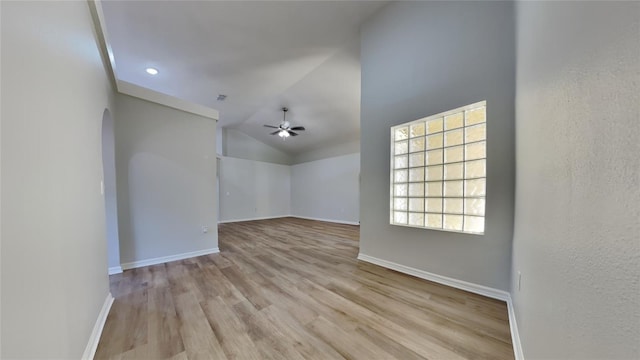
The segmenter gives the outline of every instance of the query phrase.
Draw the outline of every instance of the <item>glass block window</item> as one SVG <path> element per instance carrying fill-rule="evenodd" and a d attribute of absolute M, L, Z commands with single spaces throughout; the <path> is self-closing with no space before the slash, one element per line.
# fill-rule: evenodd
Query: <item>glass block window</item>
<path fill-rule="evenodd" d="M 390 223 L 396 225 L 478 234 L 484 234 L 486 190 L 486 102 L 483 101 L 439 114 L 396 126 L 391 128 L 391 180 Z"/>

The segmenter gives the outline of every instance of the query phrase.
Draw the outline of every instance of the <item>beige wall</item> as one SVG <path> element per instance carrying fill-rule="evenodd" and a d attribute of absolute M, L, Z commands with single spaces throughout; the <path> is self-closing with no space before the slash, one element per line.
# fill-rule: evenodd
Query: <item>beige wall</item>
<path fill-rule="evenodd" d="M 121 260 L 123 265 L 158 258 L 214 249 L 218 247 L 216 204 L 216 120 L 196 115 L 118 93 L 116 99 L 115 127 L 118 212 Z M 203 234 L 201 226 L 209 226 L 209 233 Z"/>
<path fill-rule="evenodd" d="M 511 287 L 524 354 L 526 359 L 640 359 L 640 114 L 640 2 L 523 2 L 518 4 L 517 89 L 517 184 L 512 283 Z M 522 276 L 518 291 L 518 271 Z"/>
<path fill-rule="evenodd" d="M 2 358 L 81 358 L 108 291 L 104 199 L 99 188 L 102 177 L 101 136 L 102 116 L 105 108 L 110 108 L 111 91 L 96 44 L 87 2 L 13 2 L 1 1 L 1 102 L 2 134 L 1 147 L 2 189 L 2 252 L 1 256 L 2 314 L 1 322 Z"/>

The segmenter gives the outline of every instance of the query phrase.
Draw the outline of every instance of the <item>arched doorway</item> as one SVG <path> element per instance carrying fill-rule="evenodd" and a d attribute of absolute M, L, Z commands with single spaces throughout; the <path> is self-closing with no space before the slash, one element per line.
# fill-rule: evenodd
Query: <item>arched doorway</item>
<path fill-rule="evenodd" d="M 116 182 L 115 151 L 114 125 L 112 116 L 108 109 L 103 112 L 102 131 L 102 149 L 103 171 L 103 184 L 105 204 L 106 226 L 108 265 L 108 271 L 109 275 L 122 272 L 120 261 L 119 241 L 117 211 Z"/>

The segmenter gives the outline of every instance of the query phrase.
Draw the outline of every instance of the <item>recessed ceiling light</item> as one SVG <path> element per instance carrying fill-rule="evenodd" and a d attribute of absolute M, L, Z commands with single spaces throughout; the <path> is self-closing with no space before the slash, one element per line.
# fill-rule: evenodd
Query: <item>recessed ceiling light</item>
<path fill-rule="evenodd" d="M 156 75 L 160 72 L 155 68 L 151 67 L 147 68 L 146 67 L 146 72 L 151 75 Z"/>

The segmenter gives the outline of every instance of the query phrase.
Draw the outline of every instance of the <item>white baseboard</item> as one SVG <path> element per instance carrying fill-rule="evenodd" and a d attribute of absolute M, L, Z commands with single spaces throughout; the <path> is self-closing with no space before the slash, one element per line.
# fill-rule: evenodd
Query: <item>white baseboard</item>
<path fill-rule="evenodd" d="M 169 256 L 154 258 L 143 260 L 126 263 L 124 263 L 121 265 L 124 270 L 159 264 L 174 261 L 215 253 L 219 253 L 219 249 L 218 247 L 191 252 L 178 254 Z"/>
<path fill-rule="evenodd" d="M 116 267 L 112 267 L 108 268 L 108 275 L 112 275 L 122 273 L 123 271 L 122 267 L 120 266 L 114 266 Z"/>
<path fill-rule="evenodd" d="M 505 291 L 444 276 L 417 269 L 382 259 L 359 253 L 357 258 L 361 260 L 406 274 L 452 287 L 503 301 L 507 304 L 512 341 L 515 358 L 517 360 L 524 360 L 521 344 L 512 301 L 510 293 Z"/>
<path fill-rule="evenodd" d="M 510 298 L 509 292 L 484 286 L 440 275 L 417 269 L 389 261 L 377 258 L 360 253 L 358 259 L 377 265 L 434 282 L 471 292 L 492 298 L 505 301 Z"/>
<path fill-rule="evenodd" d="M 91 360 L 94 358 L 100 339 L 101 335 L 114 299 L 111 293 L 108 293 L 106 298 L 95 324 L 86 347 L 82 357 L 83 360 Z"/>
<path fill-rule="evenodd" d="M 510 295 L 507 303 L 510 327 L 515 360 L 524 360 L 524 356 L 519 334 L 516 318 L 515 311 L 511 297 Z"/>
<path fill-rule="evenodd" d="M 280 215 L 276 216 L 272 216 L 260 217 L 248 218 L 238 219 L 222 220 L 218 221 L 219 224 L 224 223 L 242 222 L 249 221 L 263 220 L 289 217 L 292 215 Z"/>
<path fill-rule="evenodd" d="M 283 218 L 290 217 L 303 219 L 335 223 L 353 225 L 360 225 L 360 223 L 358 222 L 340 220 L 310 217 L 294 215 L 282 215 L 278 216 L 261 217 L 240 219 L 224 220 L 218 222 L 219 224 L 224 223 L 242 222 L 249 221 L 263 220 Z"/>
<path fill-rule="evenodd" d="M 289 216 L 291 217 L 298 218 L 302 219 L 327 222 L 342 224 L 355 225 L 360 225 L 360 223 L 358 222 L 340 220 L 330 219 L 319 218 L 302 216 L 294 215 Z"/>

